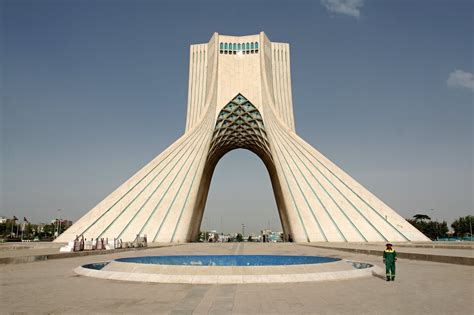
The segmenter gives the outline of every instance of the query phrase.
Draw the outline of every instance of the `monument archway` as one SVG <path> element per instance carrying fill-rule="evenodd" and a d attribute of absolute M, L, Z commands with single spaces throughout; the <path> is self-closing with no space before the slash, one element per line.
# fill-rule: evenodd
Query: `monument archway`
<path fill-rule="evenodd" d="M 59 242 L 71 241 L 76 237 L 134 240 L 137 235 L 146 235 L 149 242 L 188 242 L 194 240 L 198 234 L 213 172 L 219 159 L 230 150 L 244 148 L 252 151 L 262 159 L 269 173 L 284 232 L 297 242 L 331 241 L 336 242 L 403 241 L 429 241 L 426 237 L 388 206 L 296 134 L 293 113 L 289 44 L 271 42 L 263 32 L 259 34 L 244 36 L 228 36 L 215 33 L 208 43 L 190 45 L 188 100 L 185 134 L 87 213 L 55 240 Z M 305 101 L 317 105 L 317 97 Z"/>
<path fill-rule="evenodd" d="M 192 240 L 196 240 L 199 234 L 210 186 L 215 169 L 222 157 L 231 151 L 237 149 L 245 149 L 250 151 L 259 157 L 265 166 L 270 178 L 281 224 L 286 238 L 290 232 L 283 200 L 282 193 L 273 159 L 262 116 L 257 108 L 248 100 L 243 95 L 239 94 L 220 110 L 214 128 L 206 165 L 204 169 L 204 175 L 199 186 L 197 209 L 194 212 L 193 225 L 189 232 L 188 239 Z"/>

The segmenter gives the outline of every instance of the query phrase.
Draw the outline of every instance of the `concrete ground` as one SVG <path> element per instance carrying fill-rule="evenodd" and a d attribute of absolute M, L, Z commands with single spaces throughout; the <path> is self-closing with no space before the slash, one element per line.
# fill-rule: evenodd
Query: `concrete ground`
<path fill-rule="evenodd" d="M 457 243 L 453 242 L 432 242 L 430 243 L 412 243 L 398 244 L 394 243 L 394 247 L 398 253 L 416 253 L 432 255 L 450 256 L 459 257 L 474 257 L 474 242 L 468 242 Z M 307 244 L 311 246 L 328 247 L 367 249 L 371 250 L 374 249 L 382 250 L 385 248 L 384 243 L 345 243 L 316 242 Z"/>
<path fill-rule="evenodd" d="M 0 243 L 0 258 L 9 257 L 29 256 L 36 255 L 41 255 L 54 254 L 59 252 L 59 248 L 65 244 L 60 243 L 46 242 L 25 242 L 23 243 Z"/>
<path fill-rule="evenodd" d="M 80 277 L 73 272 L 73 268 L 86 263 L 106 261 L 119 257 L 176 254 L 293 254 L 331 256 L 383 265 L 379 257 L 286 243 L 267 244 L 257 243 L 211 243 L 207 244 L 189 244 L 131 252 L 124 252 L 107 255 L 80 257 L 29 263 L 0 265 L 0 304 L 2 313 L 22 312 L 35 313 L 125 313 L 210 314 L 301 314 L 418 314 L 422 313 L 439 314 L 471 314 L 474 306 L 474 267 L 467 266 L 400 259 L 397 264 L 397 277 L 395 282 L 387 282 L 379 276 L 350 280 L 307 283 L 275 284 L 209 285 L 138 283 Z"/>

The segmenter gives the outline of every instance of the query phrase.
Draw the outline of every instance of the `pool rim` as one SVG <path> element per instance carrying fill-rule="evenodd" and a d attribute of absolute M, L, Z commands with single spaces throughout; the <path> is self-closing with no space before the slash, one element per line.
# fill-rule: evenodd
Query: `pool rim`
<path fill-rule="evenodd" d="M 152 273 L 139 271 L 145 264 L 132 264 L 128 267 L 131 271 L 115 271 L 87 269 L 81 266 L 74 269 L 75 273 L 84 276 L 112 280 L 151 283 L 186 284 L 244 284 L 289 283 L 329 281 L 353 279 L 372 276 L 383 273 L 382 267 L 369 263 L 342 259 L 334 263 L 324 264 L 296 265 L 262 266 L 242 266 L 238 267 L 226 266 L 200 266 L 178 265 L 173 266 L 147 265 L 154 267 Z M 318 270 L 318 266 L 347 263 L 347 270 L 325 271 Z M 252 271 L 254 273 L 234 274 L 227 272 L 239 269 L 247 271 Z M 368 267 L 361 269 L 356 269 L 355 264 L 364 264 Z M 167 274 L 165 271 L 171 267 L 177 273 Z M 201 271 L 200 273 L 190 274 L 185 274 L 193 269 Z M 225 273 L 211 273 L 213 272 L 220 271 L 215 269 L 225 270 Z M 209 270 L 209 274 L 202 274 L 202 270 Z M 277 273 L 284 268 L 286 273 Z M 125 263 L 115 262 L 117 264 L 127 265 Z M 113 259 L 107 263 L 114 263 Z M 132 265 L 139 265 L 137 270 L 137 266 Z"/>

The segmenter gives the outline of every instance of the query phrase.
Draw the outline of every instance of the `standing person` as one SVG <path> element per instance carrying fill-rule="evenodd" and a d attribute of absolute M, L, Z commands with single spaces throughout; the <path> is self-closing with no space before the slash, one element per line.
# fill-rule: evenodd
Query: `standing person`
<path fill-rule="evenodd" d="M 392 245 L 391 243 L 387 243 L 383 255 L 383 262 L 385 263 L 386 269 L 386 281 L 394 281 L 395 279 L 395 262 L 397 261 L 396 252 L 393 248 L 392 250 Z"/>

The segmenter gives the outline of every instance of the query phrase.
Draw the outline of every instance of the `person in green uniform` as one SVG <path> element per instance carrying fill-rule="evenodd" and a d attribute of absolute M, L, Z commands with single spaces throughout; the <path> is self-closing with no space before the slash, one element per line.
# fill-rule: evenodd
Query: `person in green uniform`
<path fill-rule="evenodd" d="M 386 280 L 389 281 L 394 281 L 395 279 L 395 262 L 397 261 L 396 252 L 393 248 L 392 250 L 392 244 L 388 243 L 387 245 L 386 243 L 386 249 L 384 250 L 383 257 L 383 262 L 385 263 L 386 269 Z"/>

